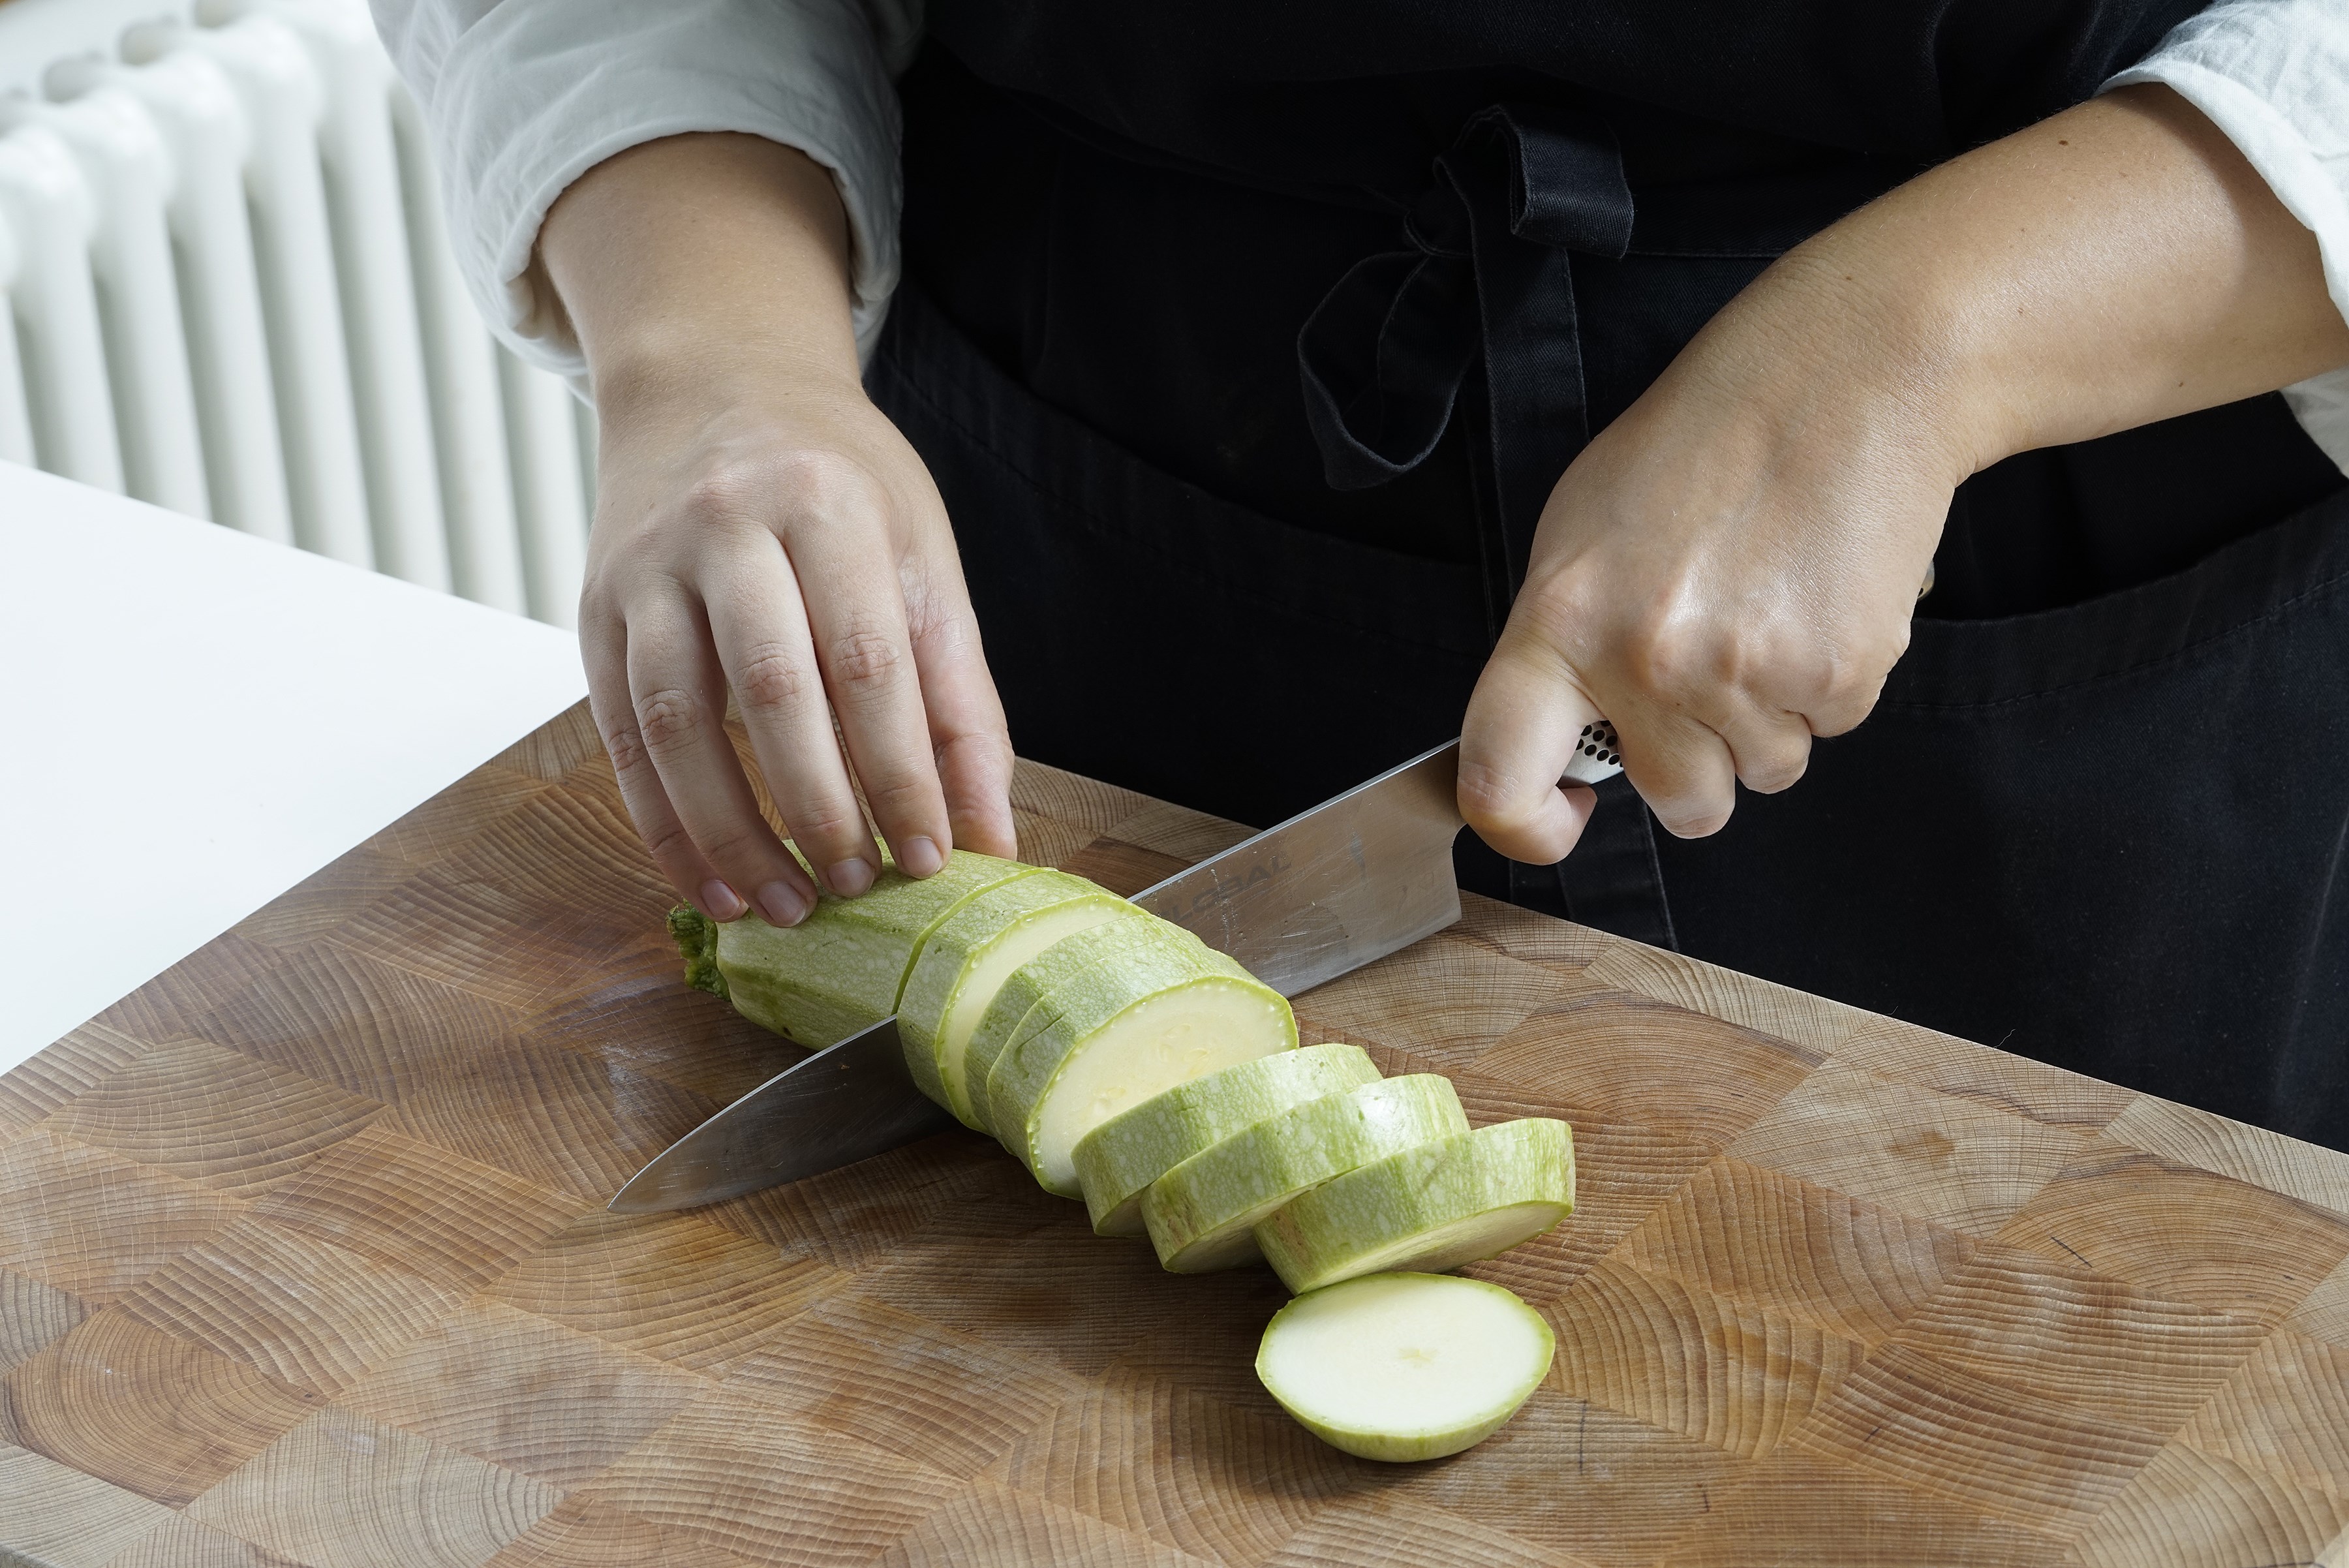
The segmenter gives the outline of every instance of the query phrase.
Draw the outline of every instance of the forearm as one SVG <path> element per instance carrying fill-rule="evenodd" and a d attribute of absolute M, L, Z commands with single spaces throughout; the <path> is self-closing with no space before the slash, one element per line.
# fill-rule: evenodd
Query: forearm
<path fill-rule="evenodd" d="M 1901 364 L 1895 376 L 1947 425 L 1963 472 L 2022 451 L 2084 440 L 2271 390 L 2349 361 L 2349 327 L 2327 295 L 2315 237 L 2291 216 L 2240 154 L 2198 110 L 2165 88 L 2117 90 L 1935 169 L 1822 234 L 1785 262 L 1790 286 L 1841 288 Z"/>
<path fill-rule="evenodd" d="M 847 224 L 830 173 L 802 153 L 759 138 L 730 133 L 669 137 L 617 153 L 574 183 L 551 210 L 542 231 L 536 264 L 578 338 L 608 418 L 614 402 L 653 400 L 745 362 L 793 367 L 827 382 L 857 381 Z"/>
<path fill-rule="evenodd" d="M 1780 260 L 1719 313 L 1639 400 L 1592 441 L 1563 476 L 1546 506 L 1523 588 L 1464 722 L 1460 802 L 1470 824 L 1501 852 L 1530 862 L 1554 859 L 1573 846 L 1591 800 L 1554 787 L 1583 722 L 1603 712 L 1618 728 L 1627 771 L 1661 823 L 1683 836 L 1713 832 L 1733 810 L 1736 782 L 1764 793 L 1791 786 L 1806 767 L 1813 736 L 1839 734 L 1863 721 L 1908 640 L 1917 587 L 1933 556 L 1957 484 L 2013 452 L 2101 435 L 2284 386 L 2349 360 L 2349 330 L 2326 295 L 2316 242 L 2202 115 L 2164 88 L 2114 93 L 1940 167 L 1828 228 Z"/>
<path fill-rule="evenodd" d="M 598 504 L 580 625 L 591 698 L 625 800 L 657 864 L 678 889 L 721 921 L 756 909 L 775 925 L 802 919 L 815 894 L 800 856 L 832 894 L 859 895 L 881 870 L 866 814 L 907 874 L 930 876 L 957 845 L 1004 855 L 1014 847 L 1007 790 L 1011 754 L 942 505 L 919 457 L 863 392 L 853 319 L 849 228 L 829 172 L 806 156 L 758 136 L 692 134 L 640 144 L 573 182 L 541 228 L 535 279 L 560 300 L 587 362 L 600 416 Z M 790 851 L 765 817 L 719 720 L 733 699 Z"/>

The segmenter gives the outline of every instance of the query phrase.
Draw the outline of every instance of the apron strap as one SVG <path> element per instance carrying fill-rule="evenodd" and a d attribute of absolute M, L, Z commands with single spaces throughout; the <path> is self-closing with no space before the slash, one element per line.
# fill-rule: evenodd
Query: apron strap
<path fill-rule="evenodd" d="M 1413 248 L 1365 257 L 1331 288 L 1299 331 L 1299 356 L 1306 409 L 1331 486 L 1367 489 L 1413 470 L 1434 450 L 1466 393 L 1474 426 L 1490 628 L 1495 638 L 1526 566 L 1534 527 L 1555 481 L 1588 440 L 1580 340 L 1568 252 L 1620 258 L 1630 243 L 1633 207 L 1614 135 L 1602 120 L 1554 109 L 1498 105 L 1471 117 L 1403 224 Z M 1481 386 L 1468 373 L 1481 362 Z"/>
<path fill-rule="evenodd" d="M 1569 252 L 1618 259 L 1628 250 L 1634 212 L 1615 137 L 1604 121 L 1560 110 L 1502 105 L 1473 116 L 1405 219 L 1412 249 L 1371 255 L 1350 268 L 1317 306 L 1299 333 L 1299 356 L 1306 408 L 1329 482 L 1336 489 L 1371 488 L 1413 470 L 1433 452 L 1457 411 L 1466 419 L 1476 483 L 1488 634 L 1496 639 L 1526 567 L 1534 531 L 1552 487 L 1589 438 L 1578 322 Z M 1647 810 L 1625 781 L 1610 780 L 1578 851 L 1555 867 L 1511 867 L 1511 900 L 1667 948 L 1677 947 Z"/>

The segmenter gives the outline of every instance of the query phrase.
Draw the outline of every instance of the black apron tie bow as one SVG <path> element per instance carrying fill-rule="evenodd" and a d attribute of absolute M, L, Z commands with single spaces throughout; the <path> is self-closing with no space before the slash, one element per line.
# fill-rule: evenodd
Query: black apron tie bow
<path fill-rule="evenodd" d="M 1633 208 L 1614 136 L 1602 121 L 1557 109 L 1503 105 L 1479 111 L 1435 163 L 1434 179 L 1404 221 L 1413 249 L 1372 255 L 1355 265 L 1328 293 L 1299 332 L 1299 353 L 1307 412 L 1333 488 L 1366 489 L 1412 471 L 1433 452 L 1465 396 L 1482 488 L 1488 611 L 1495 635 L 1524 571 L 1538 514 L 1559 474 L 1588 439 L 1578 326 L 1568 251 L 1619 259 L 1629 248 Z M 1468 373 L 1482 361 L 1481 387 Z"/>

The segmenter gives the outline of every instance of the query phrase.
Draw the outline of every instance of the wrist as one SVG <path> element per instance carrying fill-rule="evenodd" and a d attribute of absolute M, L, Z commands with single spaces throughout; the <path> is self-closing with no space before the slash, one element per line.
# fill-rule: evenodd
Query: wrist
<path fill-rule="evenodd" d="M 826 341 L 810 342 L 796 323 L 743 311 L 715 321 L 699 311 L 668 322 L 640 321 L 623 336 L 596 342 L 585 351 L 598 415 L 608 426 L 629 426 L 657 420 L 672 410 L 688 421 L 699 420 L 717 408 L 761 406 L 785 400 L 831 403 L 864 395 L 853 346 L 844 355 Z"/>
<path fill-rule="evenodd" d="M 678 390 L 721 388 L 731 380 L 788 379 L 815 385 L 858 379 L 846 219 L 828 172 L 796 151 L 746 135 L 677 136 L 628 150 L 590 171 L 563 194 L 542 226 L 537 265 L 586 358 L 598 402 L 658 400 Z"/>
<path fill-rule="evenodd" d="M 2016 410 L 2002 395 L 1995 371 L 2001 358 L 1989 340 L 1998 313 L 1973 275 L 1941 264 L 1927 225 L 1878 221 L 1872 209 L 1825 232 L 1782 259 L 1783 285 L 1804 301 L 1790 312 L 1816 373 L 1842 390 L 1853 421 L 1876 438 L 1900 445 L 1950 488 L 2020 449 L 2024 439 Z"/>
<path fill-rule="evenodd" d="M 1849 219 L 1781 256 L 1709 323 L 1648 395 L 1709 407 L 1719 441 L 1774 468 L 1819 462 L 1903 472 L 1920 483 L 1951 489 L 1990 461 L 2003 438 L 1998 410 L 1978 379 L 1967 348 L 1967 306 L 1882 235 L 1852 232 Z"/>

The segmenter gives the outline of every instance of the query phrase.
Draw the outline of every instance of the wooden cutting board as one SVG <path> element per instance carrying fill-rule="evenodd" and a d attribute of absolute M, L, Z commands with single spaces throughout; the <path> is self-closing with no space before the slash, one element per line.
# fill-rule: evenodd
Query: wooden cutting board
<path fill-rule="evenodd" d="M 1336 1454 L 1287 1421 L 1252 1378 L 1254 1341 L 1283 1293 L 1262 1270 L 1189 1280 L 1161 1274 L 1143 1242 L 1102 1241 L 988 1142 L 957 1132 L 813 1180 L 688 1214 L 621 1220 L 600 1204 L 643 1159 L 796 1054 L 682 984 L 660 924 L 668 899 L 636 843 L 583 712 L 541 732 L 0 1081 L 0 1546 L 54 1564 L 738 1568 L 741 1563 L 1637 1565 L 2340 1564 L 2349 1547 L 2349 1158 L 1474 898 L 1458 928 L 1300 1001 L 1306 1037 L 1359 1041 L 1389 1070 L 1450 1073 L 1475 1119 L 1554 1113 L 1575 1124 L 1583 1207 L 1559 1231 L 1475 1271 L 1520 1292 L 1557 1327 L 1551 1378 L 1500 1437 L 1451 1461 L 1384 1468 Z M 1018 774 L 1021 852 L 1130 891 L 1236 837 L 1230 826 L 1050 769 Z"/>

